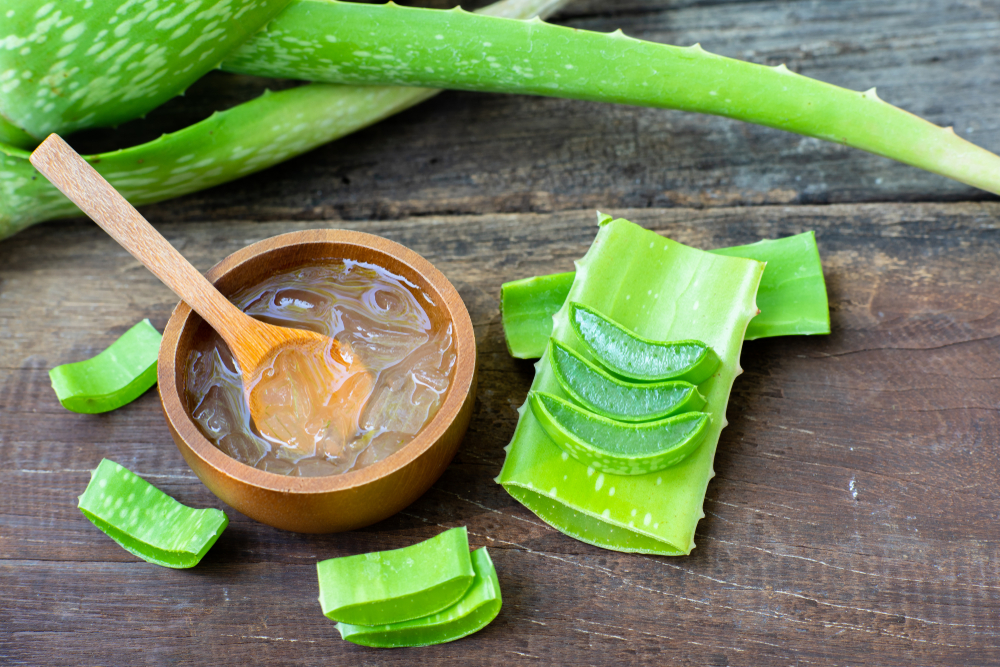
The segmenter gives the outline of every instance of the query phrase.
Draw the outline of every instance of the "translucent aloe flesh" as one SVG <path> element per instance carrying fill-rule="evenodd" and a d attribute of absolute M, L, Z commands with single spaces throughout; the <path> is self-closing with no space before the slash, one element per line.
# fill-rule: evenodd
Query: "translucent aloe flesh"
<path fill-rule="evenodd" d="M 754 299 L 764 266 L 757 261 L 717 255 L 686 247 L 624 220 L 602 223 L 593 245 L 579 264 L 568 298 L 602 312 L 645 338 L 702 340 L 716 351 L 722 362 L 718 372 L 700 388 L 707 400 L 704 410 L 712 420 L 702 445 L 677 466 L 646 475 L 622 476 L 600 473 L 567 456 L 553 443 L 526 404 L 520 410 L 520 418 L 498 480 L 510 494 L 551 525 L 576 539 L 609 549 L 669 555 L 689 554 L 709 479 L 714 473 L 712 464 L 733 380 L 740 373 L 739 356 L 746 327 L 757 311 Z M 552 337 L 582 354 L 587 354 L 568 321 L 566 305 L 556 314 Z M 541 357 L 531 390 L 565 396 L 545 356 Z"/>
<path fill-rule="evenodd" d="M 160 334 L 146 318 L 128 330 L 107 348 L 94 357 L 83 361 L 56 366 L 49 371 L 52 386 L 62 406 L 74 412 L 89 414 L 102 413 L 116 409 L 136 399 L 155 384 L 157 379 L 157 360 L 161 338 Z"/>
<path fill-rule="evenodd" d="M 151 563 L 172 568 L 190 568 L 197 564 L 216 541 L 228 524 L 228 519 L 222 511 L 213 508 L 197 509 L 186 507 L 122 466 L 105 458 L 93 472 L 91 480 L 79 501 L 78 507 L 88 519 L 127 551 Z"/>
<path fill-rule="evenodd" d="M 578 407 L 570 401 L 542 392 L 533 391 L 528 395 L 533 414 L 551 440 L 567 453 L 584 465 L 600 471 L 620 475 L 636 475 L 656 472 L 677 464 L 693 452 L 702 443 L 709 421 L 708 414 L 691 412 L 652 422 L 626 423 L 607 418 Z"/>
<path fill-rule="evenodd" d="M 874 89 L 858 93 L 795 74 L 783 66 L 766 67 L 708 53 L 696 45 L 684 48 L 632 39 L 618 31 L 606 34 L 546 24 L 540 21 L 516 21 L 476 15 L 459 10 L 445 11 L 316 0 L 298 0 L 228 57 L 221 67 L 234 72 L 350 84 L 409 85 L 491 92 L 530 94 L 684 110 L 718 115 L 781 129 L 858 148 L 943 175 L 994 193 L 1000 193 L 1000 157 L 959 138 L 950 128 L 942 128 L 880 100 Z"/>
<path fill-rule="evenodd" d="M 652 421 L 678 413 L 698 411 L 705 405 L 705 399 L 690 382 L 674 381 L 651 383 L 628 382 L 612 376 L 558 341 L 550 340 L 547 357 L 551 368 L 562 388 L 575 401 L 596 414 L 613 419 L 630 422 Z"/>
<path fill-rule="evenodd" d="M 469 554 L 467 531 L 465 526 L 448 530 L 432 538 L 404 548 L 325 560 L 317 564 L 320 593 L 319 599 L 324 615 L 338 622 L 370 626 L 401 622 L 434 614 L 456 603 L 472 585 L 474 574 Z"/>
<path fill-rule="evenodd" d="M 421 646 L 450 642 L 481 630 L 496 617 L 502 606 L 500 588 L 495 568 L 485 547 L 472 552 L 471 557 L 475 578 L 467 593 L 453 606 L 433 615 L 399 623 L 372 627 L 338 623 L 337 628 L 343 639 L 361 645 L 382 648 Z"/>
<path fill-rule="evenodd" d="M 184 129 L 140 145 L 114 152 L 85 156 L 105 178 L 135 205 L 147 204 L 194 192 L 264 169 L 374 123 L 435 95 L 439 91 L 411 88 L 314 84 L 263 96 L 229 109 Z M 79 210 L 28 163 L 28 150 L 37 143 L 33 137 L 3 118 L 0 112 L 0 240 L 40 221 L 79 215 Z M 524 18 L 553 11 L 569 0 L 503 0 L 480 11 L 500 16 Z"/>
<path fill-rule="evenodd" d="M 815 234 L 811 231 L 781 239 L 765 240 L 752 244 L 708 251 L 716 254 L 753 259 L 767 264 L 757 296 L 757 303 L 761 313 L 752 320 L 747 330 L 746 340 L 785 335 L 828 334 L 830 330 L 828 299 Z M 503 327 L 509 351 L 516 358 L 538 358 L 544 353 L 552 327 L 552 318 L 565 302 L 576 273 L 569 272 L 535 277 L 504 283 L 501 290 L 501 310 Z"/>

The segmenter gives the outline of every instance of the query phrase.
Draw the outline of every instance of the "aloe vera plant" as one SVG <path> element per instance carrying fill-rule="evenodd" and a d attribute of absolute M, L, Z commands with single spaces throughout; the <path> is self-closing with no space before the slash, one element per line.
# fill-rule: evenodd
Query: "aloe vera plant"
<path fill-rule="evenodd" d="M 624 220 L 603 220 L 592 248 L 580 262 L 567 301 L 554 317 L 553 339 L 583 355 L 588 354 L 569 321 L 569 301 L 584 304 L 644 337 L 661 340 L 698 339 L 714 349 L 722 365 L 700 388 L 708 403 L 701 409 L 711 417 L 703 441 L 687 458 L 672 467 L 648 474 L 624 476 L 602 473 L 575 460 L 554 443 L 529 407 L 524 405 L 498 481 L 513 496 L 550 525 L 579 540 L 610 549 L 668 555 L 687 554 L 693 547 L 694 528 L 701 516 L 705 490 L 713 472 L 714 453 L 722 428 L 726 425 L 725 410 L 733 380 L 740 373 L 739 356 L 748 323 L 757 312 L 755 296 L 765 265 L 753 260 L 722 256 L 688 248 Z M 545 355 L 539 362 L 531 391 L 566 397 Z"/>
<path fill-rule="evenodd" d="M 24 152 L 47 133 L 117 123 L 144 114 L 218 64 L 231 71 L 345 84 L 425 86 L 546 95 L 687 110 L 730 117 L 854 146 L 1000 194 L 1000 158 L 932 124 L 880 100 L 873 89 L 860 94 L 797 75 L 780 66 L 773 69 L 707 53 L 697 45 L 683 48 L 630 39 L 619 32 L 603 34 L 502 18 L 521 18 L 555 9 L 565 0 L 504 0 L 481 15 L 320 0 L 194 0 L 189 3 L 168 3 L 162 0 L 88 0 L 81 9 L 47 0 L 16 0 L 0 30 L 0 238 L 40 220 L 75 214 L 52 190 L 36 185 L 37 175 L 26 164 Z M 326 90 L 310 109 L 296 95 L 282 96 L 226 116 L 234 125 L 229 144 L 192 142 L 198 132 L 171 137 L 186 162 L 155 164 L 156 142 L 129 149 L 119 165 L 143 181 L 136 203 L 145 203 L 200 189 L 268 166 L 382 118 L 434 94 L 424 88 L 404 93 L 383 91 L 367 100 L 358 89 Z M 339 134 L 321 125 L 352 104 L 339 104 L 340 93 L 363 100 L 349 111 L 356 118 Z M 211 175 L 202 180 L 190 170 L 223 149 L 244 157 L 223 165 L 207 163 Z M 254 135 L 254 109 L 297 135 L 287 139 L 283 132 Z"/>

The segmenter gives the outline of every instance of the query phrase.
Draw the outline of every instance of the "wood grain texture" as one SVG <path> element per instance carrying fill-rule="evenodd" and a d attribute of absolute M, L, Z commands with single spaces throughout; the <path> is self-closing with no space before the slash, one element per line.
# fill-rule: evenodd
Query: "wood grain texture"
<path fill-rule="evenodd" d="M 545 526 L 493 482 L 531 380 L 532 365 L 507 356 L 496 307 L 501 281 L 571 268 L 595 234 L 593 212 L 424 218 L 347 225 L 406 244 L 435 263 L 454 283 L 471 311 L 480 349 L 480 389 L 470 429 L 455 461 L 426 495 L 396 516 L 365 530 L 326 536 L 295 535 L 262 526 L 230 510 L 231 525 L 198 568 L 177 573 L 136 561 L 90 525 L 74 506 L 91 470 L 104 455 L 132 468 L 184 503 L 198 507 L 222 505 L 196 480 L 171 442 L 154 393 L 108 415 L 82 416 L 62 411 L 48 386 L 47 367 L 94 354 L 142 316 L 162 328 L 175 298 L 89 222 L 56 223 L 29 230 L 0 246 L 0 403 L 3 407 L 0 454 L 0 656 L 10 664 L 241 662 L 399 664 L 515 664 L 988 665 L 1000 655 L 1000 609 L 998 512 L 1000 361 L 1000 204 L 966 204 L 856 205 L 611 211 L 696 247 L 714 247 L 816 229 L 830 291 L 833 333 L 828 337 L 763 340 L 746 344 L 717 459 L 693 556 L 673 559 L 618 554 L 583 545 Z M 343 643 L 317 609 L 314 563 L 322 558 L 404 546 L 455 525 L 468 525 L 472 547 L 491 547 L 506 602 L 498 620 L 481 633 L 452 645 L 405 651 L 373 651 Z M 166 236 L 202 269 L 247 243 L 321 222 L 161 224 Z"/>

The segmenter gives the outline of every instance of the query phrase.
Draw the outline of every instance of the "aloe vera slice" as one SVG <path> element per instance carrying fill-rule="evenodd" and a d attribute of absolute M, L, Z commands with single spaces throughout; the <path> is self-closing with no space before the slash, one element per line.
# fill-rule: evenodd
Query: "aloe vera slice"
<path fill-rule="evenodd" d="M 726 424 L 725 411 L 732 383 L 740 370 L 739 357 L 746 326 L 757 311 L 754 298 L 764 266 L 757 261 L 716 255 L 689 248 L 621 219 L 603 223 L 591 248 L 580 262 L 568 299 L 594 308 L 646 338 L 702 340 L 717 352 L 722 362 L 717 372 L 700 389 L 707 399 L 704 411 L 712 417 L 704 441 L 692 454 L 675 466 L 647 475 L 622 476 L 596 472 L 567 455 L 553 442 L 525 402 L 498 481 L 514 497 L 543 520 L 573 538 L 608 549 L 666 555 L 689 554 L 702 506 L 720 433 Z M 531 390 L 567 398 L 546 357 L 542 356 Z M 568 320 L 568 305 L 556 314 L 552 337 L 578 352 L 583 347 Z"/>
<path fill-rule="evenodd" d="M 197 564 L 216 541 L 228 524 L 228 519 L 222 511 L 213 508 L 195 509 L 183 505 L 122 466 L 104 458 L 95 470 L 85 491 L 79 498 L 78 507 L 91 522 L 126 550 L 148 562 L 171 568 L 190 568 Z"/>
<path fill-rule="evenodd" d="M 1000 195 L 1000 158 L 953 133 L 881 100 L 874 90 L 855 92 L 796 74 L 783 66 L 767 67 L 708 53 L 698 45 L 685 48 L 628 38 L 620 31 L 606 34 L 531 21 L 514 21 L 462 12 L 313 0 L 299 0 L 229 56 L 221 68 L 242 73 L 351 84 L 426 86 L 474 91 L 540 95 L 684 110 L 728 117 L 855 147 L 936 173 Z"/>
<path fill-rule="evenodd" d="M 569 320 L 577 334 L 587 345 L 589 350 L 597 360 L 612 372 L 631 379 L 652 381 L 670 379 L 684 380 L 699 385 L 710 377 L 720 364 L 718 356 L 707 344 L 697 340 L 675 341 L 657 341 L 644 338 L 591 308 L 575 302 L 569 302 Z M 695 311 L 700 306 L 700 302 L 694 302 Z"/>
<path fill-rule="evenodd" d="M 436 614 L 404 622 L 373 627 L 338 623 L 337 627 L 343 639 L 354 643 L 371 647 L 388 648 L 422 646 L 451 642 L 479 631 L 491 622 L 499 613 L 502 603 L 499 584 L 494 565 L 485 547 L 471 553 L 471 560 L 475 575 L 472 585 L 463 597 L 452 606 Z"/>
<path fill-rule="evenodd" d="M 0 23 L 0 113 L 11 124 L 40 140 L 52 132 L 67 134 L 78 129 L 114 125 L 139 117 L 180 93 L 207 72 L 215 68 L 225 56 L 285 8 L 290 0 L 187 0 L 181 3 L 152 0 L 103 0 L 82 2 L 58 2 L 51 0 L 20 0 L 3 4 L 4 19 Z"/>
<path fill-rule="evenodd" d="M 461 527 L 451 529 L 425 541 L 400 549 L 330 559 L 317 563 L 320 593 L 319 599 L 324 615 L 333 620 L 350 624 L 371 626 L 402 622 L 436 613 L 456 603 L 472 585 L 474 573 L 469 555 L 467 528 Z"/>
<path fill-rule="evenodd" d="M 83 361 L 56 366 L 49 371 L 52 386 L 62 406 L 74 412 L 88 414 L 102 413 L 113 410 L 133 401 L 157 383 L 157 360 L 161 338 L 160 334 L 151 324 L 147 318 L 127 331 L 107 348 L 94 357 Z"/>
<path fill-rule="evenodd" d="M 599 471 L 619 475 L 638 475 L 656 472 L 677 464 L 694 451 L 702 443 L 710 418 L 704 413 L 691 412 L 653 422 L 635 423 L 623 423 L 581 409 L 568 401 L 543 392 L 531 392 L 529 399 L 534 415 L 553 442 L 581 463 Z"/>
<path fill-rule="evenodd" d="M 551 340 L 547 358 L 556 377 L 565 392 L 579 403 L 603 417 L 628 422 L 641 422 L 661 419 L 677 413 L 699 411 L 705 404 L 705 399 L 690 382 L 672 381 L 652 383 L 632 383 L 614 377 L 588 361 L 583 356 L 555 340 Z"/>
<path fill-rule="evenodd" d="M 753 259 L 767 264 L 757 296 L 757 303 L 761 311 L 750 323 L 744 340 L 789 335 L 830 334 L 828 300 L 819 253 L 813 230 L 794 236 L 708 251 L 716 254 Z M 533 277 L 504 283 L 501 289 L 501 307 L 502 323 L 508 348 L 513 357 L 525 359 L 538 358 L 544 353 L 552 330 L 552 318 L 564 303 L 575 278 L 574 271 Z"/>

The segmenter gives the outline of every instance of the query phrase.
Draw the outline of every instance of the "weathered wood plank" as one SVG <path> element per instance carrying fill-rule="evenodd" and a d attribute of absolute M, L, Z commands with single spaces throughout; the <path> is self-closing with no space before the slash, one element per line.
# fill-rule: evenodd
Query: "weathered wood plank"
<path fill-rule="evenodd" d="M 137 470 L 180 501 L 197 506 L 221 505 L 191 474 L 167 434 L 155 393 L 107 416 L 79 416 L 60 409 L 48 385 L 47 368 L 96 353 L 142 316 L 162 327 L 176 299 L 89 222 L 70 222 L 34 228 L 0 244 L 0 549 L 0 658 L 11 664 L 210 662 L 227 665 L 265 658 L 281 664 L 344 661 L 377 664 L 493 664 L 497 661 L 598 664 L 992 664 L 1000 651 L 997 490 L 1000 391 L 1000 204 L 971 203 L 632 210 L 612 211 L 691 245 L 707 248 L 816 229 L 831 293 L 833 335 L 748 342 L 734 391 L 693 556 L 669 559 L 610 553 L 573 541 L 546 526 L 493 483 L 532 375 L 532 364 L 508 358 L 497 313 L 499 285 L 505 280 L 572 268 L 594 235 L 593 212 L 415 218 L 345 225 L 388 236 L 424 254 L 451 278 L 470 308 L 480 345 L 480 389 L 472 425 L 457 459 L 430 492 L 401 514 L 368 529 L 340 535 L 302 536 L 269 529 L 230 511 L 232 523 L 200 567 L 180 573 L 137 562 L 91 526 L 75 507 L 91 470 L 104 455 Z M 473 545 L 492 548 L 506 599 L 503 613 L 486 631 L 456 645 L 410 651 L 374 652 L 342 643 L 315 604 L 314 562 L 325 557 L 403 546 L 453 525 L 468 525 Z M 202 270 L 250 241 L 327 222 L 220 222 L 159 224 L 160 230 Z"/>

